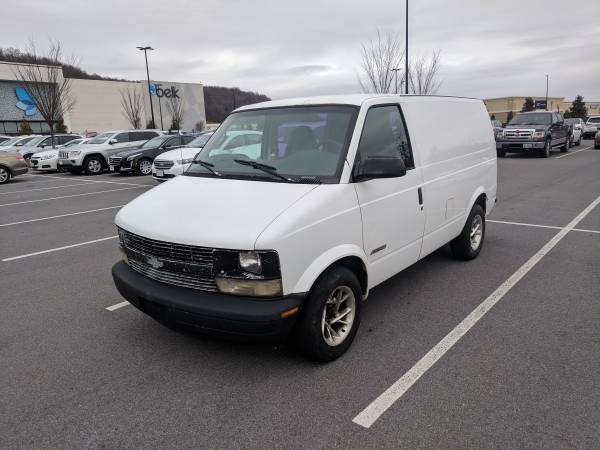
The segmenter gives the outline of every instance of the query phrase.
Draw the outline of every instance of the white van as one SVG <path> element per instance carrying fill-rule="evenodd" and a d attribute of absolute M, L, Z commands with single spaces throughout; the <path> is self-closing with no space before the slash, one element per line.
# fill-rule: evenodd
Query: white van
<path fill-rule="evenodd" d="M 118 290 L 131 304 L 165 324 L 194 328 L 212 334 L 280 339 L 291 332 L 303 353 L 324 362 L 339 357 L 350 346 L 360 323 L 361 304 L 371 289 L 449 242 L 455 256 L 468 261 L 480 253 L 485 235 L 485 218 L 496 201 L 497 169 L 495 141 L 483 101 L 455 97 L 354 95 L 273 101 L 239 108 L 226 119 L 184 174 L 140 196 L 121 209 L 116 218 L 123 260 L 114 265 L 112 272 Z M 224 154 L 218 143 L 230 130 L 249 129 L 262 132 L 259 156 L 254 160 L 239 146 Z"/>

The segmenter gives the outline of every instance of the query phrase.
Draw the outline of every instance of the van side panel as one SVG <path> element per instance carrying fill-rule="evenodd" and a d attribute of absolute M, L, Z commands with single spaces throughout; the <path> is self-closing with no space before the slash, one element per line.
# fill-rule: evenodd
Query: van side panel
<path fill-rule="evenodd" d="M 460 234 L 474 201 L 480 193 L 486 194 L 488 201 L 488 214 L 495 201 L 497 181 L 497 164 L 494 138 L 488 115 L 483 102 L 479 100 L 435 97 L 427 98 L 422 97 L 417 100 L 412 98 L 403 99 L 402 106 L 409 131 L 414 153 L 418 151 L 423 177 L 423 196 L 426 219 L 421 258 L 442 246 Z"/>

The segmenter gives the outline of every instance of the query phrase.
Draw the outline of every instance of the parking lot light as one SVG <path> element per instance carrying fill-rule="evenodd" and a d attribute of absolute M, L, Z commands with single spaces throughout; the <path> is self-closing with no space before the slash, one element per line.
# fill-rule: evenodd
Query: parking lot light
<path fill-rule="evenodd" d="M 150 81 L 148 64 L 147 51 L 150 50 L 155 50 L 150 46 L 137 46 L 137 50 L 144 51 L 147 75 L 148 89 L 149 100 L 150 102 L 151 116 L 153 127 L 157 127 L 156 126 L 153 109 L 152 99 L 151 94 Z"/>

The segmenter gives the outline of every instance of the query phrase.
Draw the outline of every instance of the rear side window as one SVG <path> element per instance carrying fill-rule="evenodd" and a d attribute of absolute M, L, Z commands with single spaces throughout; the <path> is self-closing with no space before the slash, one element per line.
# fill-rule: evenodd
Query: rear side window
<path fill-rule="evenodd" d="M 194 136 L 182 136 L 182 144 L 185 145 L 186 145 L 194 139 Z"/>
<path fill-rule="evenodd" d="M 600 117 L 593 117 L 588 119 L 588 123 L 600 123 Z"/>
<path fill-rule="evenodd" d="M 368 158 L 373 157 L 398 157 L 402 158 L 407 169 L 411 169 L 415 167 L 406 129 L 399 107 L 395 105 L 373 107 L 369 110 L 366 117 L 358 149 L 357 157 L 359 161 L 363 161 Z"/>

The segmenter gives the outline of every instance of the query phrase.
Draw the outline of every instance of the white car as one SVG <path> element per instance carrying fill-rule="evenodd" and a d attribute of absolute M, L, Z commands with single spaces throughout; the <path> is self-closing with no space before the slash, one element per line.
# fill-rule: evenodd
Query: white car
<path fill-rule="evenodd" d="M 4 145 L 2 144 L 12 139 L 10 136 L 0 135 L 0 146 Z"/>
<path fill-rule="evenodd" d="M 583 133 L 583 137 L 585 138 L 589 137 L 593 138 L 600 127 L 600 116 L 591 116 L 587 118 L 587 119 L 584 125 Z"/>
<path fill-rule="evenodd" d="M 190 142 L 185 147 L 181 147 L 161 154 L 153 161 L 152 168 L 152 175 L 154 179 L 161 182 L 182 174 L 189 166 L 194 157 L 205 145 L 214 133 L 212 131 L 203 133 Z"/>
<path fill-rule="evenodd" d="M 163 134 L 163 131 L 153 130 L 118 130 L 116 131 L 108 131 L 100 134 L 91 139 L 86 143 L 59 150 L 59 155 L 58 166 L 62 169 L 66 170 L 72 173 L 81 173 L 82 171 L 89 175 L 97 175 L 109 168 L 109 157 L 127 149 L 139 146 L 150 139 Z"/>
<path fill-rule="evenodd" d="M 578 118 L 564 118 L 565 123 L 571 127 L 572 131 L 570 139 L 570 144 L 571 146 L 575 145 L 580 146 L 583 135 L 583 131 L 584 123 L 582 119 Z"/>
<path fill-rule="evenodd" d="M 65 144 L 75 139 L 81 138 L 81 135 L 71 134 L 55 134 L 54 138 L 47 135 L 43 135 L 27 136 L 32 139 L 21 140 L 10 147 L 6 147 L 2 150 L 9 151 L 15 151 L 20 153 L 25 159 L 29 160 L 34 154 L 49 148 L 56 148 L 61 145 Z"/>
<path fill-rule="evenodd" d="M 136 307 L 161 322 L 214 334 L 279 341 L 291 332 L 303 353 L 316 360 L 329 361 L 342 355 L 352 343 L 360 323 L 361 305 L 371 289 L 448 243 L 457 259 L 476 259 L 484 243 L 486 218 L 496 201 L 497 179 L 496 147 L 486 108 L 481 100 L 438 96 L 351 95 L 274 101 L 239 108 L 225 120 L 185 173 L 145 193 L 122 208 L 115 218 L 124 259 L 113 266 L 112 275 L 118 291 Z M 244 153 L 255 143 L 223 155 L 220 145 L 230 131 L 246 128 L 261 131 L 260 153 L 255 160 Z"/>

